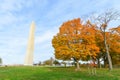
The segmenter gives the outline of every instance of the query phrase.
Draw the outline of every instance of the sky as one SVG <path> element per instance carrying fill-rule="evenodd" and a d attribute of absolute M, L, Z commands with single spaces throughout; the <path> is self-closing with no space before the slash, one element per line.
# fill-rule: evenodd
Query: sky
<path fill-rule="evenodd" d="M 75 18 L 81 18 L 94 12 L 99 13 L 106 10 L 107 9 L 113 9 L 113 8 L 119 11 L 120 11 L 120 4 L 119 6 L 120 0 L 75 0 L 0 0 L 0 57 L 2 58 L 3 64 L 23 64 L 25 59 L 25 54 L 26 52 L 28 39 L 31 22 L 34 21 L 36 26 L 35 31 L 35 40 L 34 59 L 34 63 L 39 63 L 37 62 L 46 60 L 51 58 L 49 57 L 54 57 L 54 50 L 51 43 L 53 36 L 57 34 L 59 30 L 59 28 L 62 24 L 62 23 Z M 116 26 L 118 23 L 117 21 Z M 113 24 L 112 22 L 111 26 Z"/>

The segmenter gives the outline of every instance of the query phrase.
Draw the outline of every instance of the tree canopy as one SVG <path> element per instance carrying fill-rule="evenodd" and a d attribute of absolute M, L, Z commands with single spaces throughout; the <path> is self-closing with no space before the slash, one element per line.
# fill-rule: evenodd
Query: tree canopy
<path fill-rule="evenodd" d="M 68 60 L 72 58 L 73 56 L 77 61 L 80 60 L 87 60 L 90 56 L 94 58 L 96 58 L 96 57 L 99 52 L 99 47 L 97 47 L 95 39 L 95 34 L 96 30 L 95 25 L 91 24 L 90 21 L 87 21 L 87 22 L 83 24 L 81 20 L 80 19 L 79 17 L 78 19 L 74 19 L 70 21 L 68 21 L 62 24 L 59 30 L 59 33 L 55 36 L 54 37 L 52 41 L 53 46 L 55 50 L 55 56 L 57 59 Z"/>
<path fill-rule="evenodd" d="M 115 64 L 120 61 L 120 30 L 120 26 L 116 27 L 117 28 L 112 28 L 107 31 L 106 31 L 103 33 L 97 25 L 90 22 L 90 20 L 84 22 L 79 18 L 76 19 L 70 20 L 66 22 L 65 22 L 60 26 L 59 31 L 53 38 L 52 41 L 52 45 L 54 49 L 55 53 L 55 58 L 61 60 L 71 60 L 71 58 L 74 58 L 76 61 L 77 63 L 79 60 L 83 60 L 86 61 L 92 59 L 98 60 L 102 58 L 104 59 L 103 61 L 105 62 L 105 58 L 107 58 L 106 53 L 106 49 L 105 45 L 104 44 L 106 39 L 106 43 L 108 46 L 107 48 L 109 48 L 110 55 L 112 59 L 114 64 Z M 100 26 L 104 26 L 104 27 L 106 26 L 102 25 Z M 105 36 L 102 35 L 104 34 Z"/>

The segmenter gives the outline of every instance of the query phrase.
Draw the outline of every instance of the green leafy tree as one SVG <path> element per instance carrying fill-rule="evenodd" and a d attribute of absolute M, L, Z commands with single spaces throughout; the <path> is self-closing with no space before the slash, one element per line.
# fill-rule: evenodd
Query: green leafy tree
<path fill-rule="evenodd" d="M 60 62 L 58 60 L 54 60 L 53 64 L 58 65 L 60 65 Z"/>

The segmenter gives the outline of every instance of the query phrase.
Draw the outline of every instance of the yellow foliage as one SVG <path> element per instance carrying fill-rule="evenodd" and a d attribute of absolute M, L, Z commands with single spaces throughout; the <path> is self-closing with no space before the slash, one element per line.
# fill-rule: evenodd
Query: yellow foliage
<path fill-rule="evenodd" d="M 62 24 L 60 28 L 59 29 L 59 33 L 55 36 L 54 36 L 52 40 L 52 44 L 55 50 L 55 57 L 58 59 L 64 60 L 68 60 L 72 58 L 73 57 L 74 57 L 78 60 L 87 58 L 87 56 L 91 56 L 96 57 L 96 56 L 99 52 L 99 48 L 96 46 L 95 35 L 96 30 L 95 29 L 95 25 L 93 25 L 89 22 L 91 21 L 89 21 L 84 24 L 82 24 L 82 22 L 79 18 L 77 19 L 73 19 L 75 20 L 68 21 Z"/>

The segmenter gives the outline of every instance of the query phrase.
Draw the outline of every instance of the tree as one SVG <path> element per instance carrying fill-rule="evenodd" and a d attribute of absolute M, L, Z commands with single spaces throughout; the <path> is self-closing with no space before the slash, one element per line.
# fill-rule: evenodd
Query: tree
<path fill-rule="evenodd" d="M 60 65 L 60 62 L 58 60 L 54 60 L 53 64 L 58 65 Z"/>
<path fill-rule="evenodd" d="M 108 26 L 111 21 L 115 20 L 120 16 L 118 12 L 116 11 L 107 10 L 107 11 L 97 16 L 95 21 L 97 24 L 97 26 L 100 30 L 104 40 L 104 43 L 105 51 L 107 55 L 109 66 L 109 70 L 112 70 L 112 62 L 111 57 L 109 51 L 109 45 L 107 41 L 107 36 L 106 38 L 107 33 L 106 33 Z"/>
<path fill-rule="evenodd" d="M 91 57 L 93 58 L 97 58 L 96 57 L 99 52 L 99 47 L 96 46 L 95 38 L 95 34 L 96 28 L 95 30 L 95 25 L 92 25 L 89 20 L 88 22 L 87 20 L 87 22 L 83 24 L 81 20 L 79 18 L 77 19 L 73 19 L 75 20 L 68 21 L 62 24 L 59 30 L 59 33 L 55 36 L 54 36 L 52 40 L 52 44 L 55 50 L 55 56 L 57 59 L 66 60 L 71 60 L 69 59 L 74 58 L 77 64 L 77 68 L 78 70 L 80 69 L 79 66 L 79 60 L 86 60 Z"/>
<path fill-rule="evenodd" d="M 110 51 L 113 64 L 113 65 L 118 64 L 120 64 L 120 26 L 118 26 L 118 27 L 110 29 L 110 35 L 109 33 L 110 37 L 108 38 L 110 38 L 108 42 L 109 42 L 109 47 Z"/>
<path fill-rule="evenodd" d="M 0 65 L 2 65 L 2 58 L 0 58 Z"/>
<path fill-rule="evenodd" d="M 50 59 L 44 61 L 43 64 L 53 66 L 53 64 L 54 60 L 51 56 Z"/>
<path fill-rule="evenodd" d="M 112 28 L 108 30 L 105 32 L 106 36 L 106 38 L 107 44 L 110 46 L 108 46 L 111 58 L 112 58 L 113 65 L 118 64 L 118 63 L 120 60 L 119 61 L 120 57 L 119 58 L 120 54 L 120 40 L 119 42 L 120 38 L 119 31 L 119 27 L 115 27 L 117 28 Z M 106 52 L 105 48 L 103 42 L 104 44 L 104 37 L 102 33 L 101 34 L 101 30 L 98 29 L 96 32 L 96 38 L 95 36 L 96 40 L 96 43 L 97 45 L 100 49 L 100 53 L 97 55 L 98 67 L 100 67 L 100 60 L 103 61 L 101 60 L 102 58 L 104 62 L 104 66 L 105 68 L 108 63 Z"/>
<path fill-rule="evenodd" d="M 42 63 L 45 65 L 51 65 L 52 64 L 50 59 L 48 60 L 46 60 Z"/>

